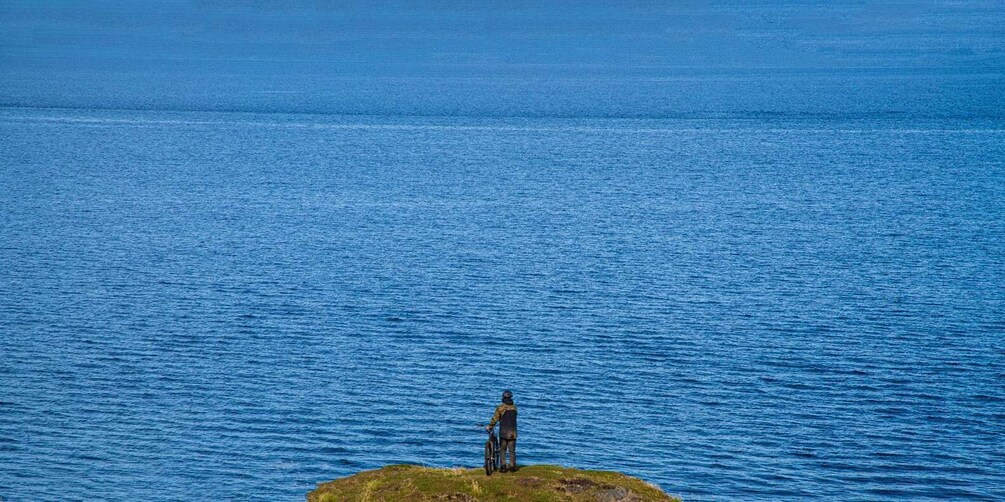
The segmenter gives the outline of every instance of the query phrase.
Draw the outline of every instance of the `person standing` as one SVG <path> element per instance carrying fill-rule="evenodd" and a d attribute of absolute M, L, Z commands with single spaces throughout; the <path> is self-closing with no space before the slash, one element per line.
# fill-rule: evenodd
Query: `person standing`
<path fill-rule="evenodd" d="M 491 430 L 497 423 L 499 424 L 500 456 L 501 472 L 516 471 L 516 462 L 515 445 L 517 437 L 517 408 L 514 403 L 512 397 L 513 395 L 511 391 L 505 390 L 502 395 L 502 403 L 497 406 L 490 422 L 486 427 L 486 430 Z M 510 462 L 508 468 L 506 465 L 506 456 L 508 450 Z"/>

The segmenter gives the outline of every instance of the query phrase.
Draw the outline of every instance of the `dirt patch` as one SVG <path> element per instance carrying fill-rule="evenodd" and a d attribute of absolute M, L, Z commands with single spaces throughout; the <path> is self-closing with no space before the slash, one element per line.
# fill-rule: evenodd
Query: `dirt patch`
<path fill-rule="evenodd" d="M 522 486 L 529 487 L 537 487 L 541 486 L 544 482 L 543 478 L 533 477 L 528 477 L 524 478 L 517 478 L 516 483 Z"/>
<path fill-rule="evenodd" d="M 634 502 L 640 499 L 631 490 L 621 487 L 615 487 L 602 490 L 596 496 L 598 502 Z"/>
<path fill-rule="evenodd" d="M 585 492 L 595 488 L 599 489 L 612 488 L 612 486 L 604 484 L 598 483 L 590 479 L 581 477 L 574 478 L 563 478 L 558 480 L 559 486 L 556 488 L 560 491 L 563 491 L 568 494 L 576 494 Z"/>
<path fill-rule="evenodd" d="M 478 500 L 476 498 L 470 495 L 458 492 L 453 493 L 436 495 L 435 500 L 439 501 L 460 502 L 475 502 Z"/>

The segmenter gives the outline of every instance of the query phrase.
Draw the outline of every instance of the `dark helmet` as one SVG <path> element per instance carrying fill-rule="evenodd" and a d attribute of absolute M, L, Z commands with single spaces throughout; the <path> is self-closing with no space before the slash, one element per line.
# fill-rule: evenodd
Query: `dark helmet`
<path fill-rule="evenodd" d="M 512 399 L 513 394 L 512 393 L 510 390 L 504 390 L 502 394 L 502 399 Z"/>

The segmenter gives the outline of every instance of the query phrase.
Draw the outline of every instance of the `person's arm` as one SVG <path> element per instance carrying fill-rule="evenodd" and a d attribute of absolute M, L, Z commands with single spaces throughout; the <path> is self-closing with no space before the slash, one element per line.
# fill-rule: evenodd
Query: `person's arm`
<path fill-rule="evenodd" d="M 503 411 L 501 406 L 498 406 L 495 411 L 489 424 L 485 429 L 490 429 L 495 426 L 495 424 L 500 420 Z"/>

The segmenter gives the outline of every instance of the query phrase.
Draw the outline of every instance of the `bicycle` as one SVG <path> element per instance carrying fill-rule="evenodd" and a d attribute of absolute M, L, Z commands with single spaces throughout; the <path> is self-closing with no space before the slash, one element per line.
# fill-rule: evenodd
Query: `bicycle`
<path fill-rule="evenodd" d="M 491 476 L 493 472 L 499 470 L 500 466 L 500 455 L 498 438 L 495 433 L 495 428 L 488 429 L 488 438 L 485 444 L 484 468 L 487 476 Z"/>

